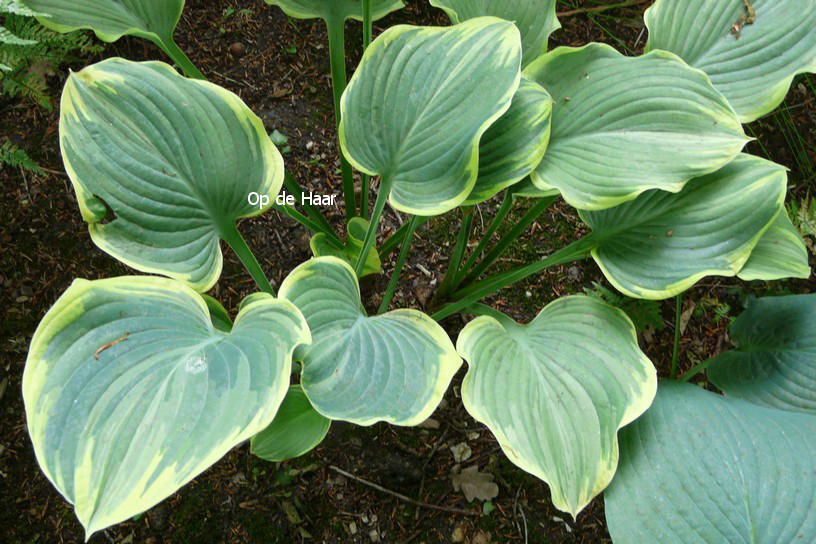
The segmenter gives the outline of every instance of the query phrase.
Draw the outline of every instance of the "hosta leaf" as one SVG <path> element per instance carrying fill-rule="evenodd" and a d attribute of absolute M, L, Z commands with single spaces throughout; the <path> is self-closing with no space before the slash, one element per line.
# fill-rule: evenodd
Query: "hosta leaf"
<path fill-rule="evenodd" d="M 513 195 L 520 197 L 537 198 L 541 198 L 560 195 L 560 192 L 556 189 L 552 188 L 546 189 L 542 189 L 536 186 L 529 177 L 528 177 L 523 180 L 512 187 Z"/>
<path fill-rule="evenodd" d="M 763 280 L 767 281 L 788 278 L 801 278 L 806 279 L 810 277 L 811 272 L 808 262 L 808 253 L 807 248 L 802 238 L 792 223 L 784 207 L 775 221 L 762 237 L 738 275 L 739 278 L 747 281 L 754 280 Z"/>
<path fill-rule="evenodd" d="M 251 439 L 251 449 L 252 453 L 268 461 L 277 462 L 288 460 L 302 455 L 310 451 L 322 442 L 329 430 L 331 421 L 320 414 L 313 408 L 300 385 L 291 385 L 272 423 L 265 429 Z"/>
<path fill-rule="evenodd" d="M 523 65 L 526 66 L 547 51 L 548 39 L 550 34 L 561 27 L 556 16 L 556 0 L 430 0 L 431 4 L 444 10 L 454 24 L 458 24 L 467 20 L 482 16 L 493 16 L 513 22 L 519 29 L 521 33 L 523 49 Z"/>
<path fill-rule="evenodd" d="M 642 194 L 635 200 L 611 209 L 594 212 L 581 212 L 581 217 L 593 230 L 597 243 L 592 255 L 610 282 L 623 293 L 634 298 L 661 299 L 668 298 L 684 291 L 706 276 L 734 276 L 740 271 L 757 243 L 779 214 L 784 202 L 787 180 L 785 168 L 769 161 L 748 155 L 741 155 L 722 170 L 693 180 L 678 194 L 655 190 Z"/>
<path fill-rule="evenodd" d="M 334 256 L 344 260 L 354 267 L 361 253 L 366 233 L 369 227 L 369 222 L 363 218 L 355 217 L 350 220 L 347 226 L 347 236 L 343 248 L 338 248 L 330 242 L 325 233 L 317 233 L 310 239 L 310 246 L 314 257 L 329 256 Z M 382 272 L 381 261 L 376 248 L 372 247 L 367 254 L 361 277 Z"/>
<path fill-rule="evenodd" d="M 378 37 L 366 51 L 360 65 L 343 96 L 340 135 L 343 151 L 353 165 L 365 173 L 383 176 L 383 185 L 391 186 L 390 201 L 392 206 L 407 213 L 430 216 L 444 213 L 464 202 L 474 186 L 479 166 L 479 140 L 488 127 L 508 109 L 520 81 L 521 50 L 519 32 L 511 23 L 490 17 L 484 17 L 446 28 L 401 26 L 393 27 Z"/>
<path fill-rule="evenodd" d="M 33 337 L 23 377 L 23 390 L 28 427 L 39 463 L 48 478 L 73 506 L 88 535 L 151 508 L 209 467 L 233 447 L 265 428 L 272 420 L 288 388 L 292 353 L 297 345 L 311 341 L 303 315 L 289 302 L 263 294 L 243 303 L 231 333 L 222 333 L 212 325 L 206 303 L 194 291 L 177 281 L 155 277 L 122 277 L 96 281 L 76 280 L 44 317 Z"/>
<path fill-rule="evenodd" d="M 816 533 L 816 510 L 812 493 L 816 485 L 816 417 L 761 407 L 738 399 L 724 398 L 693 385 L 665 381 L 660 383 L 656 400 L 647 413 L 620 433 L 621 459 L 617 474 L 605 494 L 605 509 L 609 532 L 615 544 L 759 543 L 812 542 Z"/>
<path fill-rule="evenodd" d="M 525 70 L 525 75 L 543 85 L 554 99 L 551 140 L 546 154 L 531 178 L 542 189 L 558 188 L 568 203 L 580 209 L 595 210 L 608 208 L 632 199 L 650 188 L 677 192 L 692 178 L 715 171 L 729 163 L 748 141 L 731 107 L 703 73 L 688 66 L 673 54 L 659 51 L 635 58 L 625 57 L 608 45 L 595 43 L 577 49 L 561 47 L 541 57 Z"/>
<path fill-rule="evenodd" d="M 135 63 L 121 59 L 109 59 L 70 75 L 61 99 L 60 138 L 64 162 L 94 243 L 106 252 L 138 270 L 163 274 L 188 283 L 196 290 L 205 291 L 217 281 L 223 264 L 218 239 L 236 235 L 235 220 L 264 212 L 247 201 L 251 191 L 268 196 L 273 203 L 283 181 L 283 159 L 268 137 L 261 120 L 235 95 L 213 84 L 181 77 L 169 66 L 159 62 Z M 106 206 L 111 209 L 115 219 L 108 221 Z"/>
<path fill-rule="evenodd" d="M 462 386 L 462 396 L 465 407 L 472 416 L 489 427 L 512 462 L 548 483 L 556 507 L 575 516 L 608 485 L 615 472 L 618 459 L 617 431 L 647 410 L 654 397 L 657 381 L 655 368 L 638 347 L 633 325 L 623 312 L 587 296 L 574 296 L 557 300 L 543 309 L 531 323 L 520 326 L 508 318 L 480 317 L 468 324 L 458 337 L 457 350 L 468 361 L 469 369 Z"/>
<path fill-rule="evenodd" d="M 267 4 L 278 6 L 288 15 L 295 18 L 304 19 L 319 18 L 328 21 L 336 21 L 340 22 L 350 19 L 363 20 L 362 0 L 265 0 Z M 396 10 L 402 9 L 404 5 L 401 0 L 371 0 L 371 11 L 373 20 L 379 19 Z"/>
<path fill-rule="evenodd" d="M 737 349 L 724 352 L 712 360 L 708 369 L 708 378 L 727 395 L 741 398 L 754 403 L 784 410 L 816 414 L 816 294 L 769 297 L 752 301 L 745 312 L 738 317 L 731 326 L 731 338 Z"/>
<path fill-rule="evenodd" d="M 290 300 L 304 313 L 315 341 L 310 347 L 296 351 L 296 359 L 303 362 L 301 385 L 315 409 L 328 418 L 366 425 L 381 421 L 407 426 L 421 423 L 435 410 L 461 362 L 448 336 L 438 324 L 421 312 L 409 309 L 396 310 L 382 315 L 367 317 L 361 307 L 359 286 L 354 271 L 345 261 L 332 257 L 319 257 L 300 265 L 285 279 L 280 289 L 280 296 Z"/>
<path fill-rule="evenodd" d="M 23 5 L 48 16 L 38 16 L 38 20 L 46 27 L 61 32 L 68 32 L 80 29 L 91 29 L 102 41 L 113 42 L 125 35 L 133 35 L 148 39 L 164 47 L 172 41 L 172 35 L 179 20 L 184 6 L 184 0 L 20 0 Z"/>
<path fill-rule="evenodd" d="M 706 72 L 715 86 L 730 102 L 743 122 L 750 122 L 771 111 L 782 102 L 796 73 L 816 72 L 816 6 L 812 0 L 750 0 L 756 17 L 752 24 L 747 23 L 748 13 L 744 0 L 713 1 L 707 0 L 657 0 L 644 16 L 650 34 L 647 49 L 661 49 L 676 53 L 691 65 Z"/>
<path fill-rule="evenodd" d="M 479 169 L 475 186 L 465 202 L 468 205 L 480 203 L 490 198 L 506 187 L 516 184 L 530 175 L 543 158 L 549 141 L 552 106 L 552 99 L 543 87 L 523 77 L 519 88 L 514 96 L 509 110 L 492 125 L 481 138 L 479 149 Z"/>

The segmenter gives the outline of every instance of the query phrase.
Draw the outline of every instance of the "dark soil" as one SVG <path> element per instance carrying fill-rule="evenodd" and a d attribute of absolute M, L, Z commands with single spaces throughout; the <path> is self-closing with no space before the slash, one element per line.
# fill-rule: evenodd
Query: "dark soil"
<path fill-rule="evenodd" d="M 91 542 L 270 542 L 355 542 L 444 543 L 461 535 L 464 542 L 596 543 L 609 541 L 600 496 L 574 520 L 553 507 L 546 484 L 514 467 L 504 456 L 490 432 L 467 415 L 459 398 L 462 370 L 433 418 L 438 425 L 403 429 L 382 424 L 364 428 L 335 422 L 326 440 L 308 456 L 276 465 L 251 456 L 247 445 L 240 446 L 176 494 L 138 518 L 95 535 Z M 100 278 L 134 273 L 92 245 L 61 163 L 57 134 L 58 112 L 46 112 L 20 100 L 0 100 L 2 134 L 28 151 L 47 172 L 43 177 L 0 169 L 0 300 L 4 312 L 0 324 L 0 542 L 82 542 L 85 536 L 71 508 L 39 471 L 28 436 L 21 396 L 21 380 L 28 343 L 42 315 L 75 278 Z M 239 94 L 271 130 L 277 129 L 291 138 L 286 167 L 307 186 L 340 194 L 326 37 L 322 22 L 290 20 L 279 10 L 251 0 L 189 0 L 177 36 L 180 45 L 211 80 Z M 744 295 L 813 291 L 812 281 L 747 284 L 732 279 L 708 278 L 686 295 L 686 307 L 698 306 L 683 335 L 680 363 L 682 371 L 727 347 L 728 320 L 739 314 Z M 424 308 L 445 270 L 461 215 L 455 211 L 420 228 L 393 305 Z M 548 302 L 599 283 L 608 286 L 595 264 L 588 261 L 549 270 L 501 292 L 489 302 L 519 320 L 530 320 Z M 310 257 L 307 230 L 273 211 L 240 226 L 273 281 L 278 283 L 295 266 Z M 552 45 L 581 45 L 594 39 L 639 53 L 645 42 L 641 16 L 647 2 L 633 7 L 609 11 L 594 20 L 584 14 L 562 18 L 564 28 L 552 37 Z M 545 256 L 584 233 L 574 210 L 560 202 L 543 215 L 498 265 L 504 268 Z M 812 151 L 797 155 L 772 116 L 751 125 L 758 139 L 747 150 L 790 167 L 791 198 L 802 199 L 815 188 Z M 490 507 L 468 502 L 450 483 L 455 463 L 450 447 L 465 441 L 474 453 L 465 464 L 493 474 L 501 491 Z M 671 357 L 675 301 L 658 302 L 664 326 L 640 335 L 642 346 L 665 377 Z M 234 314 L 241 298 L 255 290 L 252 281 L 228 249 L 222 278 L 212 293 Z M 816 99 L 808 86 L 795 84 L 784 106 L 804 141 L 816 142 Z M 409 7 L 377 23 L 379 29 L 399 23 L 448 24 L 442 13 L 421 0 L 410 0 Z M 134 60 L 165 59 L 163 53 L 144 40 L 124 39 L 108 46 L 103 56 L 119 56 Z M 426 504 L 471 511 L 471 515 L 414 506 L 336 473 L 332 465 Z M 365 285 L 366 305 L 376 305 L 388 279 L 388 273 Z M 348 24 L 348 58 L 360 58 L 361 26 Z M 494 200 L 478 207 L 476 229 L 484 229 L 499 203 Z M 405 219 L 389 210 L 383 223 L 386 234 Z M 443 323 L 454 338 L 466 320 L 455 316 Z M 226 7 L 252 9 L 252 14 L 223 18 Z M 67 69 L 48 81 L 57 97 Z M 246 54 L 238 58 L 228 51 L 236 41 L 246 45 Z M 326 210 L 335 225 L 342 225 L 342 209 Z M 71 66 L 75 71 L 101 57 Z M 512 212 L 519 218 L 525 205 Z"/>

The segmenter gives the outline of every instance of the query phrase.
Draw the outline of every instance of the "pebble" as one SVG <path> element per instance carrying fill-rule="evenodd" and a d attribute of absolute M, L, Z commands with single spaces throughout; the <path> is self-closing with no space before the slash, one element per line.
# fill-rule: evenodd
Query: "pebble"
<path fill-rule="evenodd" d="M 237 57 L 241 57 L 245 55 L 247 50 L 246 45 L 240 42 L 234 42 L 229 48 L 229 53 Z"/>
<path fill-rule="evenodd" d="M 457 526 L 454 530 L 451 536 L 451 541 L 454 543 L 459 543 L 464 542 L 464 531 L 461 526 Z"/>

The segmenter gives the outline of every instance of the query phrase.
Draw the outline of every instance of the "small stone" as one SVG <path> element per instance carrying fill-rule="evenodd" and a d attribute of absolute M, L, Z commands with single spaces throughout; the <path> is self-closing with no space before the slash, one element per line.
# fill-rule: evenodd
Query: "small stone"
<path fill-rule="evenodd" d="M 489 544 L 489 538 L 485 533 L 481 532 L 479 532 L 473 539 L 471 543 L 472 544 Z"/>
<path fill-rule="evenodd" d="M 428 418 L 423 422 L 418 425 L 419 428 L 430 429 L 440 429 L 440 422 L 432 418 Z"/>
<path fill-rule="evenodd" d="M 457 526 L 454 530 L 451 536 L 451 541 L 454 543 L 459 543 L 464 542 L 464 531 L 461 526 Z"/>
<path fill-rule="evenodd" d="M 456 462 L 459 463 L 466 461 L 471 458 L 472 454 L 472 450 L 465 442 L 461 442 L 461 443 L 451 446 L 450 449 Z"/>
<path fill-rule="evenodd" d="M 357 532 L 358 531 L 356 523 L 352 521 L 349 525 L 348 527 L 351 535 L 355 535 Z"/>
<path fill-rule="evenodd" d="M 530 292 L 529 290 L 525 292 L 525 296 L 528 298 L 532 298 L 533 295 L 531 291 Z"/>
<path fill-rule="evenodd" d="M 372 542 L 380 542 L 380 536 L 377 530 L 373 529 L 369 532 L 369 536 Z"/>
<path fill-rule="evenodd" d="M 238 57 L 243 57 L 246 53 L 247 50 L 246 45 L 240 42 L 235 42 L 229 47 L 229 51 L 233 56 Z"/>

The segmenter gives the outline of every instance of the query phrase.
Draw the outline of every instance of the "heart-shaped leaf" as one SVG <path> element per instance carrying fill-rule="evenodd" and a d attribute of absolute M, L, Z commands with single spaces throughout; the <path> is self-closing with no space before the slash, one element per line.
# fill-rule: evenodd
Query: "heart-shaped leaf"
<path fill-rule="evenodd" d="M 355 217 L 350 220 L 347 226 L 347 236 L 344 246 L 340 248 L 336 247 L 328 238 L 325 233 L 317 233 L 310 239 L 310 246 L 314 257 L 329 256 L 334 256 L 342 259 L 354 266 L 359 258 L 363 245 L 363 241 L 369 226 L 369 221 L 359 217 Z M 382 271 L 380 257 L 375 247 L 371 247 L 367 254 L 361 277 L 373 274 L 378 274 Z"/>
<path fill-rule="evenodd" d="M 658 0 L 646 12 L 645 19 L 649 32 L 648 49 L 661 49 L 675 53 L 691 65 L 706 72 L 714 85 L 730 102 L 743 122 L 751 122 L 771 111 L 783 101 L 795 74 L 816 71 L 816 4 L 811 0 L 750 0 L 753 17 L 744 0 L 722 1 L 700 0 Z"/>
<path fill-rule="evenodd" d="M 283 159 L 267 135 L 261 120 L 235 95 L 215 85 L 181 77 L 169 66 L 159 62 L 135 63 L 121 59 L 109 59 L 70 75 L 61 99 L 60 138 L 64 162 L 94 243 L 106 252 L 138 270 L 163 274 L 185 282 L 198 291 L 206 291 L 217 281 L 223 265 L 218 239 L 238 236 L 235 220 L 260 214 L 273 203 L 283 181 Z M 252 192 L 269 197 L 265 208 L 249 203 Z"/>
<path fill-rule="evenodd" d="M 274 462 L 280 462 L 300 456 L 310 451 L 322 442 L 329 430 L 331 421 L 320 414 L 313 408 L 300 385 L 291 385 L 272 423 L 265 429 L 251 439 L 251 449 L 252 453 L 263 459 Z"/>
<path fill-rule="evenodd" d="M 349 19 L 363 20 L 363 10 L 361 0 L 265 0 L 267 4 L 278 6 L 289 16 L 300 19 L 307 19 L 318 18 L 328 21 L 342 22 Z M 404 5 L 401 0 L 371 0 L 371 8 L 372 20 L 377 20 L 396 10 L 402 9 Z"/>
<path fill-rule="evenodd" d="M 294 347 L 311 340 L 305 319 L 292 303 L 263 294 L 244 301 L 230 334 L 217 330 L 210 320 L 208 308 L 200 296 L 180 282 L 159 277 L 123 277 L 96 281 L 76 280 L 44 317 L 33 337 L 23 377 L 23 392 L 29 431 L 41 469 L 74 508 L 88 535 L 138 514 L 163 500 L 218 460 L 233 447 L 264 429 L 272 420 L 287 390 Z"/>
<path fill-rule="evenodd" d="M 390 190 L 390 204 L 397 209 L 415 215 L 437 215 L 453 209 L 465 200 L 473 188 L 478 171 L 480 138 L 492 123 L 508 109 L 520 82 L 521 46 L 519 32 L 512 23 L 491 17 L 482 17 L 446 28 L 401 26 L 391 28 L 377 38 L 367 50 L 342 99 L 340 141 L 344 154 L 358 170 L 373 175 L 383 175 L 382 187 Z"/>
<path fill-rule="evenodd" d="M 708 378 L 727 395 L 741 398 L 754 403 L 784 410 L 816 414 L 816 294 L 768 297 L 752 301 L 745 312 L 736 319 L 731 326 L 731 339 L 738 349 L 724 352 L 712 360 L 708 369 Z"/>
<path fill-rule="evenodd" d="M 543 87 L 523 77 L 519 88 L 514 96 L 509 110 L 492 125 L 481 138 L 479 149 L 479 169 L 477 179 L 474 187 L 464 204 L 469 205 L 480 203 L 490 198 L 505 188 L 514 185 L 530 175 L 544 157 L 550 137 L 550 129 L 552 106 L 552 99 Z"/>
<path fill-rule="evenodd" d="M 597 244 L 592 255 L 610 282 L 623 293 L 634 298 L 662 299 L 671 297 L 684 291 L 706 276 L 734 276 L 740 271 L 760 239 L 779 214 L 785 198 L 787 179 L 785 168 L 769 161 L 748 155 L 741 155 L 722 170 L 693 180 L 678 194 L 655 190 L 642 194 L 635 200 L 611 209 L 593 212 L 580 212 L 582 219 L 592 228 Z"/>
<path fill-rule="evenodd" d="M 547 52 L 548 39 L 550 34 L 561 27 L 556 15 L 556 0 L 430 0 L 431 4 L 444 10 L 454 25 L 481 16 L 493 16 L 513 22 L 519 29 L 521 33 L 523 50 L 523 66 L 526 66 L 541 55 Z"/>
<path fill-rule="evenodd" d="M 765 233 L 751 253 L 750 257 L 738 274 L 739 278 L 747 281 L 756 280 L 763 280 L 768 281 L 789 278 L 799 278 L 806 279 L 810 277 L 811 271 L 808 262 L 808 250 L 801 236 L 792 223 L 784 206 L 776 220 Z"/>
<path fill-rule="evenodd" d="M 43 14 L 37 18 L 44 26 L 59 32 L 68 32 L 80 29 L 91 29 L 102 41 L 113 42 L 125 35 L 132 35 L 148 39 L 163 47 L 165 42 L 172 42 L 173 33 L 181 15 L 184 5 L 184 0 L 19 0 L 23 5 Z"/>
<path fill-rule="evenodd" d="M 605 510 L 609 531 L 615 544 L 659 543 L 663 544 L 720 543 L 812 542 L 816 533 L 816 511 L 812 496 L 816 484 L 816 418 L 809 415 L 786 412 L 755 405 L 742 400 L 725 398 L 693 385 L 661 381 L 655 402 L 646 414 L 620 433 L 620 464 L 617 474 L 605 494 Z"/>
<path fill-rule="evenodd" d="M 608 45 L 593 43 L 579 49 L 561 47 L 541 57 L 525 70 L 525 75 L 545 87 L 554 99 L 551 137 L 547 153 L 531 177 L 541 189 L 558 188 L 568 203 L 580 209 L 595 210 L 608 208 L 633 199 L 650 188 L 677 192 L 692 178 L 713 172 L 729 163 L 748 141 L 732 108 L 703 73 L 690 67 L 673 54 L 658 51 L 639 57 L 625 57 Z"/>
<path fill-rule="evenodd" d="M 512 462 L 548 483 L 556 507 L 575 516 L 608 485 L 615 472 L 618 459 L 617 431 L 644 412 L 652 402 L 657 384 L 655 368 L 638 347 L 634 326 L 622 311 L 586 296 L 574 296 L 557 300 L 543 309 L 531 323 L 520 326 L 507 317 L 479 317 L 464 327 L 457 342 L 458 351 L 467 360 L 470 367 L 462 386 L 462 401 L 471 416 L 489 427 Z"/>
<path fill-rule="evenodd" d="M 304 313 L 314 339 L 312 346 L 296 351 L 296 359 L 303 362 L 301 385 L 315 409 L 330 419 L 347 421 L 361 425 L 370 425 L 379 421 L 408 426 L 419 424 L 432 414 L 462 362 L 444 330 L 428 316 L 416 310 L 403 309 L 368 318 L 361 306 L 359 286 L 354 271 L 345 261 L 332 257 L 319 257 L 304 263 L 291 272 L 280 287 L 280 296 L 290 300 Z"/>

